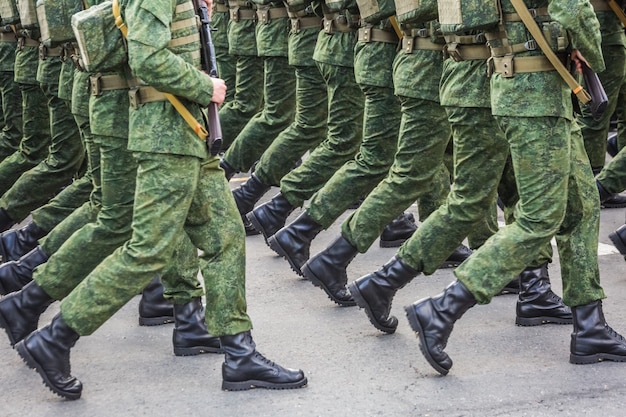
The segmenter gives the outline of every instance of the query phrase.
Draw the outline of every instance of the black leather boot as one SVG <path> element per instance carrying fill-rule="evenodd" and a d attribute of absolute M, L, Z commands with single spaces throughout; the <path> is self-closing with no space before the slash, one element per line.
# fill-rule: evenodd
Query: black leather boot
<path fill-rule="evenodd" d="M 379 246 L 383 248 L 399 247 L 407 240 L 408 240 L 417 229 L 414 216 L 412 213 L 403 213 L 390 222 L 384 229 L 379 240 Z"/>
<path fill-rule="evenodd" d="M 60 396 L 72 400 L 80 399 L 82 389 L 82 383 L 71 375 L 70 350 L 79 338 L 78 334 L 63 321 L 61 314 L 57 314 L 49 325 L 32 333 L 23 340 L 17 343 L 15 347 L 19 354 L 27 365 L 38 372 L 46 385 L 55 393 Z"/>
<path fill-rule="evenodd" d="M 602 208 L 622 208 L 626 207 L 626 196 L 619 194 L 615 194 L 608 192 L 600 182 L 596 180 L 596 184 L 599 192 L 601 205 Z"/>
<path fill-rule="evenodd" d="M 14 220 L 10 218 L 8 214 L 4 208 L 0 208 L 0 232 L 3 232 L 9 229 L 15 224 Z"/>
<path fill-rule="evenodd" d="M 268 239 L 268 243 L 271 249 L 288 261 L 291 267 L 297 274 L 302 276 L 301 268 L 308 260 L 310 256 L 310 244 L 317 234 L 323 230 L 323 227 L 316 222 L 304 210 L 293 222 L 281 229 Z"/>
<path fill-rule="evenodd" d="M 11 345 L 12 346 L 23 339 L 29 334 L 37 329 L 40 316 L 54 300 L 40 287 L 33 280 L 21 290 L 12 293 L 7 296 L 0 299 L 0 328 L 5 329 Z"/>
<path fill-rule="evenodd" d="M 256 346 L 249 331 L 230 336 L 221 336 L 220 341 L 225 354 L 225 360 L 222 366 L 222 374 L 223 380 L 222 389 L 232 391 L 248 390 L 252 388 L 286 389 L 299 388 L 307 384 L 307 379 L 302 370 L 285 368 L 269 360 L 256 350 Z"/>
<path fill-rule="evenodd" d="M 237 170 L 229 164 L 223 159 L 221 159 L 220 163 L 220 167 L 224 170 L 225 176 L 228 181 L 236 174 L 237 174 Z"/>
<path fill-rule="evenodd" d="M 547 263 L 537 267 L 530 267 L 525 269 L 520 275 L 520 291 L 517 303 L 516 312 L 516 324 L 523 326 L 532 326 L 550 323 L 559 324 L 572 324 L 572 314 L 570 308 L 564 305 L 562 299 L 552 291 L 549 278 Z"/>
<path fill-rule="evenodd" d="M 32 281 L 32 275 L 35 268 L 48 260 L 48 257 L 41 246 L 37 246 L 32 250 L 18 260 L 5 263 L 0 266 L 0 294 L 4 295 L 19 290 Z"/>
<path fill-rule="evenodd" d="M 296 208 L 290 204 L 288 200 L 279 193 L 269 201 L 260 205 L 246 215 L 252 224 L 254 228 L 262 233 L 267 244 L 269 238 L 285 225 L 286 220 L 293 211 Z"/>
<path fill-rule="evenodd" d="M 458 280 L 451 283 L 440 295 L 423 299 L 405 308 L 410 327 L 418 334 L 420 341 L 420 349 L 430 365 L 442 375 L 446 375 L 449 371 L 453 364 L 452 360 L 444 351 L 455 322 L 470 308 L 476 304 L 475 298 L 463 284 Z"/>
<path fill-rule="evenodd" d="M 418 272 L 401 260 L 398 256 L 394 256 L 379 270 L 364 276 L 349 284 L 348 289 L 359 307 L 364 309 L 369 320 L 377 329 L 390 334 L 395 332 L 398 324 L 397 317 L 389 315 L 391 310 L 393 298 L 398 290 L 402 288 L 416 276 Z"/>
<path fill-rule="evenodd" d="M 252 174 L 248 180 L 232 191 L 240 215 L 244 216 L 254 208 L 254 206 L 258 201 L 271 187 L 262 183 L 260 179 L 256 175 Z"/>
<path fill-rule="evenodd" d="M 164 289 L 159 276 L 154 278 L 143 290 L 141 299 L 139 305 L 139 326 L 155 326 L 174 322 L 174 312 L 173 305 L 164 298 Z"/>
<path fill-rule="evenodd" d="M 46 232 L 38 226 L 31 220 L 27 225 L 19 229 L 12 229 L 5 232 L 0 235 L 0 254 L 2 262 L 15 261 L 36 247 L 39 239 L 46 235 Z"/>
<path fill-rule="evenodd" d="M 611 131 L 608 133 L 607 140 L 607 152 L 611 157 L 615 157 L 619 151 L 618 143 L 617 138 L 618 140 L 618 132 L 616 131 Z"/>
<path fill-rule="evenodd" d="M 470 249 L 461 243 L 455 250 L 442 264 L 439 268 L 441 269 L 446 268 L 453 268 L 459 266 L 463 262 L 474 252 Z"/>
<path fill-rule="evenodd" d="M 609 234 L 610 239 L 621 254 L 626 256 L 626 224 L 621 226 L 617 229 Z"/>
<path fill-rule="evenodd" d="M 520 279 L 519 275 L 518 275 L 508 283 L 505 286 L 496 296 L 510 294 L 519 294 L 520 292 Z"/>
<path fill-rule="evenodd" d="M 302 268 L 303 275 L 311 281 L 314 285 L 323 289 L 331 300 L 341 306 L 354 306 L 355 302 L 346 289 L 347 279 L 347 275 L 346 268 L 359 251 L 342 236 L 340 236 L 323 251 L 319 253 L 309 260 Z"/>
<path fill-rule="evenodd" d="M 174 314 L 173 347 L 175 356 L 191 356 L 206 353 L 222 353 L 219 338 L 210 335 L 205 324 L 204 309 L 200 298 L 197 298 L 186 304 L 174 304 L 173 308 Z"/>
<path fill-rule="evenodd" d="M 590 364 L 605 360 L 622 362 L 626 361 L 626 339 L 614 330 L 607 324 L 603 313 L 601 299 L 581 306 L 572 307 L 574 330 L 571 336 L 570 353 L 570 363 L 577 364 Z"/>

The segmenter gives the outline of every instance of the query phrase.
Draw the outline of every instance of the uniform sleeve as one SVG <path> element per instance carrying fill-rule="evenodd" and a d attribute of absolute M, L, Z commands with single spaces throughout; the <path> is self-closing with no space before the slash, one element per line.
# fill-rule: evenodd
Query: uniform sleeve
<path fill-rule="evenodd" d="M 128 42 L 129 64 L 134 75 L 138 77 L 161 92 L 171 93 L 179 97 L 183 97 L 207 107 L 210 102 L 213 92 L 212 82 L 207 75 L 167 49 L 171 37 L 170 26 L 176 2 L 168 0 L 136 0 L 131 2 L 126 10 L 126 23 L 128 27 Z"/>
<path fill-rule="evenodd" d="M 605 67 L 601 49 L 601 39 L 600 26 L 593 8 L 588 0 L 552 0 L 549 4 L 549 13 L 552 18 L 562 24 L 567 31 L 570 37 L 572 48 L 579 50 L 589 63 L 593 70 L 597 72 L 603 71 Z"/>

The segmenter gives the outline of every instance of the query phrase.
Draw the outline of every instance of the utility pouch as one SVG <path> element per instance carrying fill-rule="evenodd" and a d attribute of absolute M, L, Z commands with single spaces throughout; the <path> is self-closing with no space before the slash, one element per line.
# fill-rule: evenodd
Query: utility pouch
<path fill-rule="evenodd" d="M 394 1 L 392 0 L 356 0 L 362 20 L 370 24 L 375 24 L 388 17 L 392 16 L 396 12 Z"/>
<path fill-rule="evenodd" d="M 41 34 L 41 41 L 45 46 L 50 47 L 65 42 L 75 39 L 71 25 L 71 16 L 84 8 L 81 0 L 37 0 L 37 13 Z"/>
<path fill-rule="evenodd" d="M 439 21 L 441 25 L 441 29 L 444 35 L 451 34 L 461 34 L 468 31 L 475 30 L 481 30 L 494 28 L 500 22 L 500 15 L 497 0 L 438 0 L 438 7 Z"/>
<path fill-rule="evenodd" d="M 1 19 L 0 21 L 2 25 L 7 25 L 16 24 L 20 22 L 20 18 L 19 13 L 17 8 L 17 4 L 15 0 L 0 0 L 0 13 Z"/>
<path fill-rule="evenodd" d="M 407 24 L 412 23 L 421 23 L 437 19 L 438 15 L 437 0 L 395 0 L 395 4 L 397 20 L 398 22 Z"/>
<path fill-rule="evenodd" d="M 71 19 L 71 24 L 80 53 L 83 67 L 89 72 L 107 72 L 127 62 L 127 50 L 125 42 L 120 31 L 115 24 L 115 19 L 112 12 L 112 1 L 107 1 L 74 14 Z"/>
<path fill-rule="evenodd" d="M 21 26 L 26 29 L 38 27 L 38 22 L 36 8 L 36 0 L 20 0 L 17 2 L 19 17 L 20 15 Z"/>
<path fill-rule="evenodd" d="M 555 21 L 542 23 L 541 26 L 543 34 L 551 48 L 555 52 L 563 52 L 568 51 L 569 45 L 569 39 L 567 33 L 563 28 L 561 24 Z"/>

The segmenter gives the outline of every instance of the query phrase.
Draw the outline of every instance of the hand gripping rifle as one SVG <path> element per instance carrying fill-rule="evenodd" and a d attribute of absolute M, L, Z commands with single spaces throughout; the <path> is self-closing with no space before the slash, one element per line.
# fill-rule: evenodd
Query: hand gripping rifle
<path fill-rule="evenodd" d="M 193 0 L 200 22 L 201 60 L 202 64 L 202 68 L 210 77 L 218 77 L 214 46 L 211 35 L 211 22 L 208 8 L 203 0 Z M 207 111 L 209 135 L 207 139 L 207 146 L 211 155 L 215 156 L 219 153 L 222 143 L 222 134 L 217 103 L 211 102 L 208 107 Z"/>

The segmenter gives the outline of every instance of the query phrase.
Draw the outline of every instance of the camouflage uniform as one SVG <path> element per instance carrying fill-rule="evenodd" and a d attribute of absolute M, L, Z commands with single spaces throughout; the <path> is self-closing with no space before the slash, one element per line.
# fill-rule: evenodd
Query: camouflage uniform
<path fill-rule="evenodd" d="M 229 54 L 228 37 L 228 30 L 229 14 L 228 1 L 214 1 L 211 22 L 211 26 L 214 30 L 212 33 L 212 39 L 215 50 L 215 54 L 218 72 L 219 77 L 224 80 L 228 88 L 224 104 L 232 100 L 235 92 L 236 70 L 236 61 L 234 56 Z"/>
<path fill-rule="evenodd" d="M 0 31 L 0 97 L 2 106 L 1 111 L 1 120 L 2 128 L 0 131 L 0 162 L 10 155 L 17 151 L 22 137 L 22 112 L 21 97 L 18 85 L 14 80 L 16 45 L 16 38 L 13 32 Z"/>
<path fill-rule="evenodd" d="M 398 142 L 398 150 L 388 175 L 366 198 L 361 205 L 342 225 L 342 235 L 361 253 L 365 253 L 390 221 L 417 199 L 430 194 L 440 199 L 449 186 L 449 175 L 443 164 L 443 155 L 451 136 L 450 126 L 447 121 L 445 112 L 439 104 L 439 84 L 442 70 L 441 51 L 443 44 L 434 42 L 436 36 L 433 25 L 417 23 L 413 33 L 410 29 L 405 31 L 405 45 L 407 40 L 416 40 L 415 45 L 420 41 L 420 46 L 401 50 L 396 55 L 393 66 L 393 80 L 396 94 L 401 99 L 401 121 Z M 420 211 L 420 217 L 424 218 L 437 207 L 440 200 L 430 204 L 425 212 Z M 420 28 L 426 37 L 416 36 Z"/>
<path fill-rule="evenodd" d="M 328 95 L 327 138 L 313 150 L 303 164 L 283 177 L 280 184 L 281 192 L 293 207 L 300 206 L 325 184 L 328 179 L 347 161 L 354 157 L 359 148 L 362 136 L 362 123 L 364 99 L 355 79 L 354 70 L 354 47 L 356 40 L 356 27 L 358 20 L 358 10 L 354 3 L 340 13 L 325 13 L 326 28 L 319 33 L 313 57 L 325 81 Z"/>
<path fill-rule="evenodd" d="M 235 334 L 251 329 L 251 323 L 245 311 L 245 273 L 244 232 L 235 204 L 217 158 L 208 158 L 205 146 L 167 101 L 147 102 L 130 112 L 129 149 L 133 151 L 138 163 L 131 239 L 102 262 L 66 297 L 61 306 L 64 321 L 80 335 L 89 335 L 130 299 L 167 265 L 173 254 L 181 234 L 186 233 L 193 245 L 202 250 L 201 261 L 207 297 L 207 323 L 210 333 L 217 336 Z M 186 0 L 164 4 L 140 0 L 129 4 L 125 18 L 130 34 L 128 42 L 130 64 L 136 74 L 156 88 L 179 96 L 196 117 L 200 118 L 200 108 L 194 103 L 209 104 L 212 94 L 212 84 L 207 77 L 191 66 L 199 66 L 199 57 L 194 57 L 193 52 L 198 50 L 197 37 L 194 42 L 167 49 L 171 38 L 182 38 L 196 32 L 196 25 L 181 27 L 170 34 L 170 23 L 189 19 L 194 12 L 186 7 Z M 180 10 L 172 17 L 174 5 Z"/>
<path fill-rule="evenodd" d="M 224 160 L 232 167 L 239 171 L 248 171 L 278 134 L 290 125 L 293 120 L 295 109 L 295 79 L 294 68 L 288 64 L 288 36 L 290 28 L 290 21 L 287 15 L 287 11 L 282 2 L 273 2 L 266 5 L 257 5 L 257 14 L 259 18 L 256 28 L 256 39 L 258 56 L 263 58 L 264 71 L 263 94 L 263 106 L 260 112 L 251 118 L 232 143 L 224 155 Z"/>
<path fill-rule="evenodd" d="M 251 2 L 244 0 L 229 0 L 230 18 L 228 25 L 228 36 L 229 54 L 235 57 L 235 84 L 227 86 L 235 92 L 232 100 L 220 108 L 219 114 L 222 127 L 223 143 L 223 149 L 227 149 L 252 117 L 258 112 L 262 104 L 263 86 L 263 61 L 258 55 L 255 32 L 256 24 L 256 12 L 251 6 Z"/>
<path fill-rule="evenodd" d="M 307 150 L 315 148 L 324 139 L 326 132 L 326 123 L 328 115 L 328 99 L 324 81 L 312 58 L 320 29 L 321 19 L 317 25 L 304 27 L 299 23 L 301 18 L 317 20 L 313 12 L 305 12 L 297 14 L 291 13 L 292 28 L 288 38 L 288 52 L 289 64 L 295 68 L 296 85 L 295 90 L 296 98 L 294 122 L 282 131 L 262 154 L 256 167 L 255 173 L 264 185 L 278 186 L 282 177 L 291 170 L 294 164 Z M 294 25 L 300 29 L 294 30 Z"/>
<path fill-rule="evenodd" d="M 599 171 L 605 164 L 607 138 L 610 120 L 616 109 L 620 90 L 626 80 L 626 37 L 623 26 L 613 11 L 608 8 L 608 4 L 603 1 L 593 1 L 593 5 L 596 10 L 596 15 L 600 23 L 600 31 L 602 38 L 602 54 L 604 58 L 606 69 L 598 74 L 600 80 L 608 97 L 608 106 L 601 119 L 596 122 L 592 117 L 588 108 L 582 107 L 582 114 L 578 119 L 584 139 L 585 147 L 593 169 Z"/>
<path fill-rule="evenodd" d="M 492 110 L 509 143 L 519 196 L 515 211 L 515 222 L 500 230 L 454 272 L 479 303 L 488 303 L 510 278 L 525 268 L 556 233 L 562 268 L 564 302 L 571 306 L 584 305 L 605 297 L 600 285 L 597 258 L 599 211 L 598 196 L 580 132 L 572 127 L 572 108 L 569 90 L 556 71 L 517 73 L 511 78 L 506 78 L 498 72 L 491 77 Z M 598 73 L 604 69 L 600 46 L 599 27 L 590 4 L 573 1 L 535 1 L 526 4 L 532 8 L 548 7 L 549 15 L 569 32 L 573 47 L 579 50 Z M 528 35 L 522 22 L 505 22 L 505 28 L 510 44 L 524 43 Z M 515 13 L 512 5 L 507 1 L 502 1 L 503 13 Z M 538 51 L 521 53 L 520 56 L 539 55 Z"/>
<path fill-rule="evenodd" d="M 10 218 L 17 222 L 27 217 L 31 211 L 45 203 L 61 188 L 69 184 L 78 171 L 84 159 L 85 153 L 81 140 L 77 124 L 68 107 L 67 102 L 59 97 L 59 82 L 62 65 L 61 57 L 62 47 L 50 48 L 42 47 L 36 77 L 44 92 L 48 104 L 51 138 L 48 156 L 36 166 L 23 174 L 14 184 L 0 188 L 3 195 L 0 199 L 0 205 L 6 212 Z"/>

